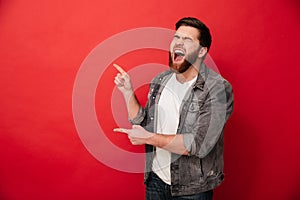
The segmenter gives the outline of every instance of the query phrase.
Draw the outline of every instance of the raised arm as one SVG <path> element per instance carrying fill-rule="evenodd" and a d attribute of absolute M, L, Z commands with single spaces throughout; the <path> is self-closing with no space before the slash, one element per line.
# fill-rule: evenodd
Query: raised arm
<path fill-rule="evenodd" d="M 122 69 L 119 65 L 115 64 L 112 65 L 120 72 L 115 76 L 114 82 L 121 93 L 122 93 L 125 100 L 128 113 L 130 119 L 131 118 L 132 119 L 136 117 L 138 113 L 139 112 L 140 106 L 139 102 L 137 100 L 133 90 L 132 85 L 130 78 L 130 77 L 126 72 L 126 71 Z"/>

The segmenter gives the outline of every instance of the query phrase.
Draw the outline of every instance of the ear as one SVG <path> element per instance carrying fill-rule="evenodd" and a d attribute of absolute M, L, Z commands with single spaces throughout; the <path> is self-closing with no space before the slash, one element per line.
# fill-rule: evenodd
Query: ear
<path fill-rule="evenodd" d="M 201 47 L 201 48 L 198 54 L 198 57 L 201 58 L 205 57 L 205 56 L 207 53 L 207 47 Z"/>

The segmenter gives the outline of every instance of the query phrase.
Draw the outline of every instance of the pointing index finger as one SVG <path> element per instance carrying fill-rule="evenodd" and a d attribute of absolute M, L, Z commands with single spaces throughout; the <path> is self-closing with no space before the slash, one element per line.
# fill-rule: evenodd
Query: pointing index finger
<path fill-rule="evenodd" d="M 120 132 L 128 134 L 129 132 L 129 130 L 124 128 L 116 128 L 112 130 L 115 132 Z"/>
<path fill-rule="evenodd" d="M 119 65 L 115 64 L 112 65 L 122 74 L 122 75 L 127 74 L 125 70 L 122 69 Z"/>

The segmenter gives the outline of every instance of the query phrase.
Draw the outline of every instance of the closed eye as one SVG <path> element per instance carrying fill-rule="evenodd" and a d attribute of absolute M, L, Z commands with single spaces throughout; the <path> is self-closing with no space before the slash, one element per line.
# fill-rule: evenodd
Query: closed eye
<path fill-rule="evenodd" d="M 180 37 L 178 35 L 174 35 L 174 39 L 179 39 Z"/>
<path fill-rule="evenodd" d="M 183 40 L 188 42 L 192 42 L 194 40 L 192 38 L 188 37 L 183 37 Z"/>

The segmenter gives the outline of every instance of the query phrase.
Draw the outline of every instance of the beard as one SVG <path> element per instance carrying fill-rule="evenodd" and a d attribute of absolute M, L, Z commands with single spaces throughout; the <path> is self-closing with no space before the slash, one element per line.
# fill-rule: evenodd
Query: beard
<path fill-rule="evenodd" d="M 188 54 L 186 54 L 183 62 L 179 64 L 180 63 L 174 63 L 173 60 L 171 52 L 169 52 L 169 65 L 170 69 L 176 73 L 183 73 L 189 69 L 196 61 L 198 57 L 199 49 L 196 50 Z"/>

